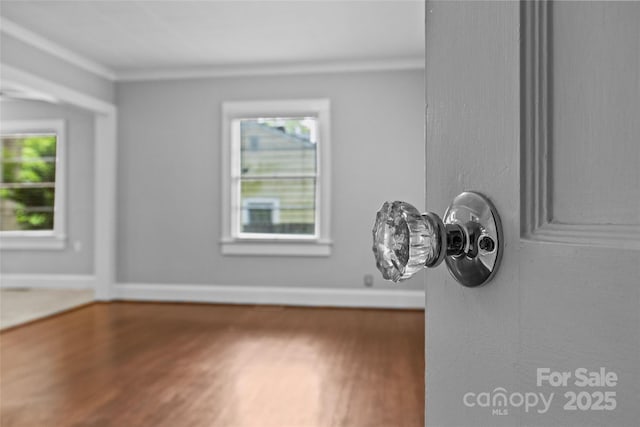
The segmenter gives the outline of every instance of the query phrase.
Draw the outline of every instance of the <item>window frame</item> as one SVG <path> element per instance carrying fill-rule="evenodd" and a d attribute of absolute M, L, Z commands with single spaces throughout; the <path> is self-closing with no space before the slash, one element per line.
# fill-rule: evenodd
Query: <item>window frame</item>
<path fill-rule="evenodd" d="M 271 255 L 302 256 L 329 256 L 331 252 L 330 227 L 330 160 L 331 146 L 330 123 L 330 103 L 328 99 L 297 99 L 290 100 L 232 101 L 222 103 L 222 154 L 221 158 L 222 184 L 222 196 L 221 210 L 222 225 L 221 250 L 224 255 Z M 247 233 L 240 233 L 240 223 L 242 219 L 242 207 L 240 203 L 239 180 L 234 177 L 239 176 L 240 160 L 240 140 L 239 127 L 233 126 L 234 121 L 241 119 L 253 119 L 265 117 L 315 117 L 318 122 L 318 144 L 317 149 L 315 233 L 311 235 L 298 235 Z"/>
<path fill-rule="evenodd" d="M 12 230 L 0 231 L 0 249 L 26 249 L 61 250 L 65 248 L 66 244 L 66 125 L 64 120 L 14 120 L 10 121 L 1 121 L 1 137 L 24 134 L 49 134 L 54 133 L 56 137 L 56 166 L 55 181 L 54 222 L 53 230 Z"/>

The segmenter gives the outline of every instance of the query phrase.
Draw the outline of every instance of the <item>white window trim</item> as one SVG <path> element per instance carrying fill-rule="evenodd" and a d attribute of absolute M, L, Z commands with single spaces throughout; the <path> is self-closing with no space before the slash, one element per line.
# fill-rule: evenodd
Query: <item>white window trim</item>
<path fill-rule="evenodd" d="M 221 169 L 222 197 L 221 210 L 222 227 L 221 250 L 224 255 L 263 255 L 286 256 L 329 256 L 331 252 L 330 227 L 331 152 L 330 117 L 330 103 L 328 99 L 301 99 L 295 100 L 243 101 L 226 102 L 222 103 L 222 146 Z M 234 155 L 234 142 L 232 121 L 236 119 L 266 117 L 292 117 L 309 116 L 318 118 L 318 128 L 319 142 L 317 150 L 316 213 L 316 233 L 312 236 L 272 235 L 268 237 L 258 234 L 244 233 L 240 235 L 238 226 L 239 216 L 234 214 L 233 207 L 239 205 L 239 193 L 231 189 L 233 168 L 239 167 Z"/>
<path fill-rule="evenodd" d="M 56 176 L 54 210 L 54 229 L 50 231 L 34 230 L 8 231 L 0 231 L 0 249 L 47 249 L 60 250 L 65 248 L 66 242 L 66 145 L 65 124 L 64 120 L 19 120 L 15 121 L 2 121 L 1 126 L 3 136 L 24 133 L 56 133 Z"/>

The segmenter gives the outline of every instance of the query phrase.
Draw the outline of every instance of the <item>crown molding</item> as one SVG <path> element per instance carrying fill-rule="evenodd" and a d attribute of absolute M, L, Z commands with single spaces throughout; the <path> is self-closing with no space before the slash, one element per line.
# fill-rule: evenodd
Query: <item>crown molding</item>
<path fill-rule="evenodd" d="M 4 17 L 0 17 L 0 31 L 49 54 L 110 81 L 138 81 L 233 77 L 270 76 L 304 74 L 358 72 L 377 71 L 414 70 L 424 69 L 425 60 L 422 56 L 399 58 L 347 61 L 325 61 L 270 64 L 255 64 L 189 67 L 165 68 L 146 68 L 122 70 L 114 70 L 102 64 L 87 58 L 39 35 Z"/>
<path fill-rule="evenodd" d="M 150 68 L 118 71 L 116 75 L 118 81 L 135 81 L 168 80 L 205 78 L 236 77 L 267 76 L 305 74 L 358 72 L 424 69 L 424 57 L 410 57 L 402 58 L 350 61 L 314 62 L 308 62 L 277 64 L 252 64 L 236 66 L 211 66 L 165 69 Z"/>
<path fill-rule="evenodd" d="M 39 35 L 3 17 L 0 17 L 0 31 L 21 41 L 69 63 L 101 77 L 112 81 L 116 79 L 116 75 L 114 71 L 107 67 L 70 50 Z"/>
<path fill-rule="evenodd" d="M 115 105 L 103 100 L 60 84 L 53 82 L 34 74 L 22 70 L 9 65 L 0 64 L 0 68 L 2 75 L 2 85 L 18 91 L 30 93 L 41 94 L 47 97 L 54 102 L 65 102 L 100 114 L 115 115 L 116 108 Z"/>

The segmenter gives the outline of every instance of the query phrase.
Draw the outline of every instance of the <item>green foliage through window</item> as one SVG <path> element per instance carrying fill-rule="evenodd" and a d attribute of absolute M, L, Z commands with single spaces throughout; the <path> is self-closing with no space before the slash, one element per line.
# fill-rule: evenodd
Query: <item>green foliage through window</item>
<path fill-rule="evenodd" d="M 2 181 L 0 185 L 0 208 L 1 230 L 53 230 L 54 220 L 56 157 L 57 140 L 56 135 L 12 135 L 2 136 Z"/>

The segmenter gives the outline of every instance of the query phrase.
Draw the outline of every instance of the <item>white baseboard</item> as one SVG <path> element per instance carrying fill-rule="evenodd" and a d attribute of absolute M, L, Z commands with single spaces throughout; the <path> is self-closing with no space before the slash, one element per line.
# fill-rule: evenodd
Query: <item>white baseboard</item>
<path fill-rule="evenodd" d="M 215 303 L 248 304 L 268 304 L 302 306 L 351 307 L 375 308 L 424 309 L 424 294 L 423 290 L 381 289 L 308 288 L 292 287 L 225 285 L 198 285 L 121 283 L 115 285 L 113 299 L 137 301 L 188 302 Z"/>
<path fill-rule="evenodd" d="M 420 290 L 386 289 L 320 288 L 283 287 L 271 286 L 214 285 L 158 284 L 118 283 L 113 288 L 112 299 L 139 301 L 186 302 L 244 304 L 268 304 L 300 306 L 352 307 L 375 308 L 424 309 L 424 292 Z M 96 278 L 92 275 L 5 274 L 0 274 L 0 288 L 90 289 L 94 289 Z"/>
<path fill-rule="evenodd" d="M 0 288 L 35 288 L 58 289 L 94 289 L 95 285 L 95 276 L 91 275 L 85 275 L 31 274 L 0 274 Z"/>

